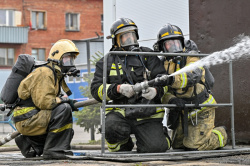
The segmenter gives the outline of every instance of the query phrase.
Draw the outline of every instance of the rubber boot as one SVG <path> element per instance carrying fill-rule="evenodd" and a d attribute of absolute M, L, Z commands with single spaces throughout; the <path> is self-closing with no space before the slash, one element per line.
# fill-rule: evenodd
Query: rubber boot
<path fill-rule="evenodd" d="M 72 127 L 72 110 L 69 104 L 65 103 L 61 104 L 54 109 L 53 110 L 51 115 L 51 119 L 48 128 L 48 132 L 45 143 L 43 153 L 43 157 L 45 160 L 54 159 L 67 159 L 67 155 L 73 155 L 73 152 L 69 151 L 71 149 L 70 144 L 74 133 Z"/>
<path fill-rule="evenodd" d="M 29 158 L 36 157 L 36 153 L 32 147 L 31 143 L 28 140 L 26 136 L 21 135 L 15 138 L 15 140 L 16 144 L 20 150 L 23 156 L 27 158 Z"/>

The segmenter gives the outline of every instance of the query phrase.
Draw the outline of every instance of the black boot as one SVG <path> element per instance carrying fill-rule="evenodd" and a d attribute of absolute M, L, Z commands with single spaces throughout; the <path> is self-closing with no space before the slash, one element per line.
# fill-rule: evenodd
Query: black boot
<path fill-rule="evenodd" d="M 47 160 L 56 159 L 67 159 L 67 158 L 66 154 L 67 155 L 73 156 L 73 152 L 71 151 L 44 151 L 43 154 L 43 159 Z"/>
<path fill-rule="evenodd" d="M 15 138 L 15 140 L 16 144 L 20 150 L 23 156 L 27 158 L 36 157 L 36 153 L 32 147 L 30 142 L 28 140 L 26 136 L 21 135 Z"/>

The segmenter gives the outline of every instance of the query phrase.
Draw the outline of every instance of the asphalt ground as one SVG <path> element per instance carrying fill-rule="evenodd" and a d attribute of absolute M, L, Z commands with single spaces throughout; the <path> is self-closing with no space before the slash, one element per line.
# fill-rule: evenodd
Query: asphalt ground
<path fill-rule="evenodd" d="M 163 155 L 147 154 L 137 154 L 135 151 L 127 153 L 110 153 L 106 150 L 104 154 L 101 153 L 101 145 L 80 145 L 83 143 L 88 143 L 90 139 L 90 134 L 84 131 L 84 129 L 74 124 L 73 127 L 75 131 L 75 134 L 71 144 L 74 154 L 79 155 L 80 154 L 84 156 L 76 156 L 66 160 L 43 160 L 43 157 L 37 158 L 27 159 L 23 157 L 21 153 L 16 146 L 14 140 L 10 141 L 0 148 L 0 166 L 5 165 L 17 166 L 28 165 L 47 166 L 57 165 L 78 166 L 82 165 L 87 166 L 127 166 L 153 166 L 157 165 L 162 166 L 166 165 L 195 166 L 204 165 L 209 166 L 213 165 L 215 166 L 220 165 L 224 166 L 243 165 L 250 165 L 250 146 L 243 145 L 241 146 L 236 146 L 236 149 L 242 150 L 249 149 L 242 152 L 236 152 L 238 151 L 227 153 L 207 153 L 203 154 L 199 152 L 194 154 L 194 152 L 185 152 L 187 153 L 172 151 L 168 152 Z M 0 136 L 1 138 L 14 131 L 8 124 L 0 124 Z M 102 139 L 100 134 L 95 134 L 96 140 Z M 229 144 L 224 150 L 232 150 L 232 148 Z M 174 155 L 170 153 L 175 153 Z"/>
<path fill-rule="evenodd" d="M 78 155 L 65 160 L 45 160 L 41 157 L 33 158 L 28 159 L 23 157 L 21 153 L 16 146 L 0 147 L 0 166 L 4 165 L 17 166 L 24 166 L 28 165 L 45 166 L 63 165 L 68 166 L 81 166 L 79 165 L 88 166 L 157 166 L 171 165 L 190 166 L 208 166 L 212 165 L 215 166 L 220 165 L 224 166 L 245 165 L 250 165 L 250 146 L 236 146 L 235 152 L 225 153 L 221 149 L 219 153 L 215 153 L 211 152 L 203 154 L 202 152 L 197 152 L 189 151 L 191 152 L 175 151 L 171 150 L 163 154 L 139 154 L 134 151 L 125 153 L 111 153 L 106 150 L 104 154 L 101 153 L 101 145 L 75 145 L 71 147 L 74 155 Z M 232 150 L 232 146 L 227 146 L 224 150 Z"/>

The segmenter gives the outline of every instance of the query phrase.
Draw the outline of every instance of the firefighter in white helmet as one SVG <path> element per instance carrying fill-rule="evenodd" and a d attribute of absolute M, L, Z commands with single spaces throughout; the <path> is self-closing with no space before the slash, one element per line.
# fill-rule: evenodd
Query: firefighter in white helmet
<path fill-rule="evenodd" d="M 78 76 L 80 71 L 75 68 L 74 61 L 79 53 L 78 49 L 72 41 L 65 39 L 63 39 L 56 42 L 52 47 L 49 53 L 48 62 L 46 65 L 37 68 L 28 75 L 21 83 L 18 89 L 18 96 L 21 100 L 15 109 L 13 118 L 16 128 L 23 135 L 21 135 L 15 139 L 17 145 L 25 157 L 33 157 L 43 155 L 43 159 L 62 159 L 66 158 L 66 155 L 72 155 L 70 148 L 70 144 L 73 136 L 72 121 L 72 111 L 78 110 L 74 106 L 75 100 L 68 99 L 67 97 L 61 97 L 61 87 L 68 97 L 71 93 L 64 80 L 65 75 Z"/>

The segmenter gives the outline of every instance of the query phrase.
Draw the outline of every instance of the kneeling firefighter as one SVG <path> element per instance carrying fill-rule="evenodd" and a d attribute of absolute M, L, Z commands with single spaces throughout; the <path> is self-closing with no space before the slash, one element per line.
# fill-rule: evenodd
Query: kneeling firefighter
<path fill-rule="evenodd" d="M 47 64 L 36 68 L 24 79 L 22 81 L 18 88 L 18 96 L 20 100 L 13 112 L 13 120 L 18 131 L 22 134 L 15 139 L 17 145 L 25 157 L 34 157 L 43 155 L 43 159 L 62 159 L 67 157 L 64 155 L 70 155 L 74 154 L 70 151 L 70 144 L 73 136 L 72 121 L 72 111 L 77 110 L 74 106 L 75 100 L 68 99 L 67 97 L 61 97 L 61 87 L 68 96 L 72 93 L 64 81 L 64 77 L 70 73 L 70 75 L 76 76 L 80 71 L 75 68 L 74 64 L 74 60 L 80 52 L 72 41 L 65 39 L 61 39 L 53 45 L 50 51 Z"/>
<path fill-rule="evenodd" d="M 167 135 L 164 134 L 162 121 L 165 110 L 161 108 L 147 108 L 110 108 L 106 109 L 105 132 L 105 137 L 108 144 L 108 148 L 110 152 L 125 151 L 132 151 L 134 144 L 130 135 L 134 133 L 136 140 L 137 152 L 143 153 L 164 152 L 170 148 L 170 143 Z M 152 103 L 161 104 L 160 100 L 163 94 L 163 88 L 160 86 L 150 87 L 143 93 L 136 94 L 133 89 L 134 84 L 155 78 L 158 73 L 165 73 L 165 70 L 159 58 L 155 56 L 133 55 L 113 55 L 113 54 L 108 57 L 107 64 L 108 62 L 107 75 L 107 88 L 106 90 L 107 100 L 112 100 L 114 104 L 154 104 Z M 111 27 L 112 46 L 111 51 L 127 51 L 148 52 L 153 51 L 149 48 L 145 47 L 139 47 L 138 39 L 139 38 L 137 25 L 130 19 L 126 18 L 121 18 L 116 20 Z M 103 66 L 104 60 L 102 57 L 96 64 L 96 69 L 93 80 L 91 84 L 91 95 L 97 100 L 101 102 L 103 97 Z"/>
<path fill-rule="evenodd" d="M 168 124 L 170 129 L 174 130 L 172 137 L 173 142 L 172 146 L 175 150 L 181 148 L 188 150 L 213 150 L 225 146 L 227 142 L 227 135 L 225 126 L 218 127 L 214 127 L 215 113 L 215 107 L 209 107 L 185 108 L 185 104 L 196 104 L 197 106 L 200 104 L 216 104 L 216 102 L 210 91 L 211 82 L 213 78 L 209 70 L 205 67 L 200 67 L 192 71 L 186 72 L 169 77 L 170 78 L 166 81 L 160 83 L 167 89 L 161 101 L 167 104 L 175 104 L 179 107 L 170 109 Z M 180 56 L 166 56 L 164 59 L 164 64 L 167 74 L 169 75 L 177 71 L 186 66 L 199 60 L 199 57 L 191 56 L 181 56 L 182 53 L 199 53 L 198 48 L 194 42 L 190 40 L 184 40 L 183 34 L 180 28 L 174 25 L 167 24 L 158 30 L 157 43 L 153 46 L 157 51 L 161 51 L 165 53 L 179 53 Z"/>

